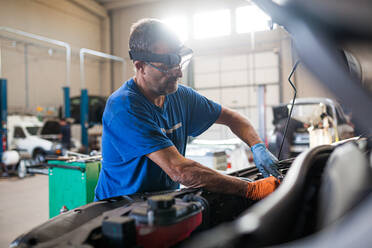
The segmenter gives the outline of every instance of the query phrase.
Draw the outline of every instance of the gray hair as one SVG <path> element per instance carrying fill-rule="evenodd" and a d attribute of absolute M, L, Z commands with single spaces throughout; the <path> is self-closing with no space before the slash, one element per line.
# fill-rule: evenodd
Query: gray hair
<path fill-rule="evenodd" d="M 153 52 L 153 46 L 159 42 L 163 42 L 167 44 L 172 47 L 178 47 L 182 44 L 176 34 L 169 29 L 164 23 L 159 20 L 146 18 L 147 19 L 142 19 L 132 25 L 130 33 L 129 46 L 130 50 L 140 52 Z"/>

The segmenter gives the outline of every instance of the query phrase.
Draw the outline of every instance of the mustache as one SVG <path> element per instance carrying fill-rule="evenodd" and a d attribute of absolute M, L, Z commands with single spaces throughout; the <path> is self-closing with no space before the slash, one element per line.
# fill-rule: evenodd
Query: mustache
<path fill-rule="evenodd" d="M 167 81 L 167 82 L 171 82 L 178 81 L 179 77 L 177 77 L 171 76 L 173 77 L 169 77 Z"/>

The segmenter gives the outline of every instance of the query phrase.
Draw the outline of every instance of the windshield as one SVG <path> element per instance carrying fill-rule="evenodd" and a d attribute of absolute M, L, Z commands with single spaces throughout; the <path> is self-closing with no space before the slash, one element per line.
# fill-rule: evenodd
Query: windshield
<path fill-rule="evenodd" d="M 61 133 L 61 129 L 60 125 L 58 121 L 54 121 L 53 120 L 45 122 L 43 127 L 41 131 L 41 135 L 54 135 L 59 134 Z"/>
<path fill-rule="evenodd" d="M 39 127 L 37 126 L 33 126 L 31 127 L 26 127 L 27 132 L 31 135 L 36 135 L 38 130 L 39 130 Z"/>

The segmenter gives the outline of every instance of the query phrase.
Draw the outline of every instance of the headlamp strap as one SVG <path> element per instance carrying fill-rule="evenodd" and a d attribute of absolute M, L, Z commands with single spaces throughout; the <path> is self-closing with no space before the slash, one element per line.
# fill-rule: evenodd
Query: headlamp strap
<path fill-rule="evenodd" d="M 159 54 L 148 52 L 139 52 L 130 50 L 129 53 L 130 59 L 134 61 L 154 62 L 164 63 L 164 64 L 173 66 L 179 64 L 181 61 L 181 56 L 176 54 Z"/>

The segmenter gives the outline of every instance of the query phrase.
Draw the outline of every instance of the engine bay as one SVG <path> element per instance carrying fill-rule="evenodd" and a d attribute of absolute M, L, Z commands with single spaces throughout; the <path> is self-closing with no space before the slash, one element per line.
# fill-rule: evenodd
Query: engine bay
<path fill-rule="evenodd" d="M 13 247 L 58 247 L 86 245 L 90 247 L 105 247 L 109 246 L 122 247 L 135 247 L 139 245 L 145 247 L 167 247 L 175 245 L 192 236 L 215 227 L 223 223 L 232 221 L 257 202 L 243 197 L 214 193 L 201 189 L 185 189 L 179 190 L 140 194 L 110 198 L 83 206 L 59 215 L 20 237 L 13 242 Z M 229 173 L 244 180 L 253 181 L 261 179 L 263 175 L 255 168 L 250 168 Z M 285 176 L 293 160 L 278 162 L 279 169 Z"/>

